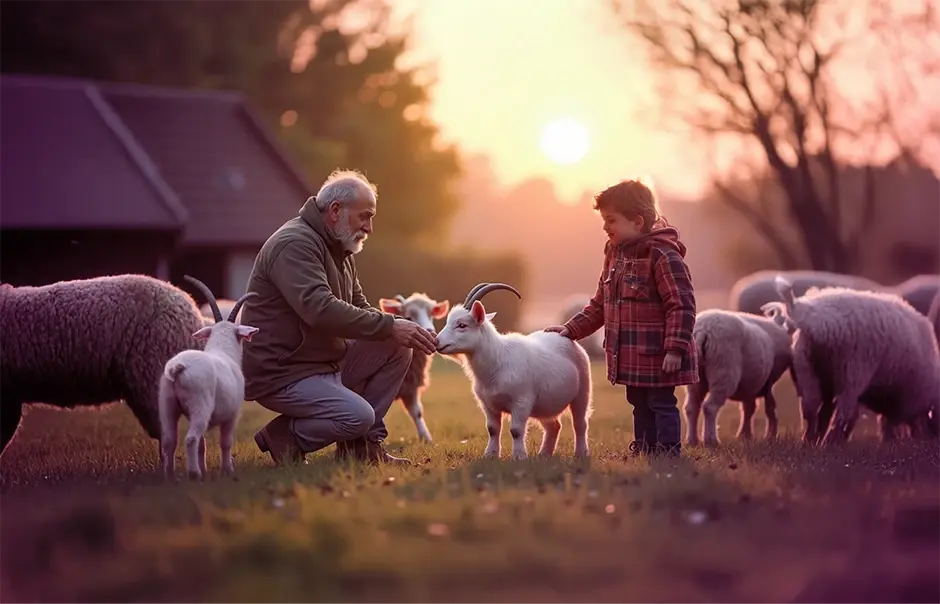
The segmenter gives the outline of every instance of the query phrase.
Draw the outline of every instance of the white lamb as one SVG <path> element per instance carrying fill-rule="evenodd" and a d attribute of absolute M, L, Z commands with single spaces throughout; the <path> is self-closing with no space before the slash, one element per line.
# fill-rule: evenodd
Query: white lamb
<path fill-rule="evenodd" d="M 687 443 L 693 446 L 699 444 L 698 419 L 700 411 L 704 414 L 703 441 L 708 446 L 717 446 L 717 415 L 727 399 L 742 402 L 742 408 L 738 439 L 752 438 L 752 422 L 756 409 L 756 399 L 762 396 L 767 419 L 766 438 L 776 438 L 778 424 L 773 387 L 791 364 L 791 337 L 783 318 L 766 318 L 743 312 L 714 309 L 708 309 L 697 314 L 693 331 L 700 367 L 700 382 L 688 386 L 688 395 L 684 408 L 687 421 Z"/>
<path fill-rule="evenodd" d="M 235 472 L 231 453 L 236 428 L 244 398 L 244 378 L 241 367 L 243 339 L 249 341 L 259 328 L 234 323 L 243 302 L 257 294 L 250 292 L 240 297 L 231 310 L 228 319 L 224 320 L 212 293 L 204 283 L 187 275 L 185 278 L 201 290 L 208 300 L 214 314 L 215 324 L 201 328 L 192 335 L 198 340 L 206 340 L 204 350 L 187 350 L 179 353 L 167 362 L 159 384 L 159 404 L 161 427 L 161 458 L 165 479 L 170 480 L 174 474 L 174 459 L 178 436 L 178 423 L 181 415 L 185 415 L 190 422 L 185 440 L 188 473 L 191 479 L 201 479 L 206 472 L 206 456 L 205 434 L 208 429 L 219 425 L 220 432 L 221 470 L 228 475 Z"/>
<path fill-rule="evenodd" d="M 539 421 L 545 430 L 538 455 L 549 456 L 554 454 L 561 428 L 559 417 L 566 409 L 570 409 L 575 440 L 574 455 L 580 457 L 589 455 L 588 421 L 592 411 L 592 387 L 589 356 L 579 344 L 559 334 L 539 331 L 524 335 L 517 333 L 500 334 L 491 322 L 496 313 L 487 313 L 480 300 L 489 292 L 500 289 L 509 290 L 521 299 L 519 292 L 509 285 L 498 283 L 481 283 L 471 290 L 463 304 L 454 306 L 449 313 L 445 327 L 438 336 L 438 352 L 450 356 L 463 355 L 466 360 L 461 364 L 472 383 L 472 390 L 485 417 L 489 440 L 483 456 L 499 457 L 502 414 L 509 414 L 513 459 L 526 459 L 525 438 L 529 417 Z"/>

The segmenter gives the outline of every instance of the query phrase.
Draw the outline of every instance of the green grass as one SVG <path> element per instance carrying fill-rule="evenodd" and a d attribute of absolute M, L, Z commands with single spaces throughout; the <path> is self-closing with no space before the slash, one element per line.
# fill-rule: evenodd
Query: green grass
<path fill-rule="evenodd" d="M 332 460 L 332 446 L 297 468 L 276 468 L 256 448 L 250 435 L 273 415 L 253 403 L 246 404 L 235 450 L 237 479 L 218 477 L 217 431 L 209 436 L 209 479 L 203 483 L 162 484 L 157 472 L 157 449 L 123 405 L 68 412 L 34 406 L 27 411 L 21 430 L 2 458 L 0 597 L 3 601 L 736 601 L 937 601 L 940 577 L 940 450 L 935 444 L 907 440 L 884 446 L 877 442 L 874 421 L 864 417 L 849 445 L 837 450 L 804 449 L 797 441 L 800 421 L 789 381 L 778 386 L 783 437 L 775 443 L 763 442 L 763 410 L 758 411 L 755 443 L 736 443 L 738 404 L 728 402 L 720 417 L 720 449 L 686 448 L 680 460 L 626 459 L 633 416 L 621 389 L 607 384 L 602 366 L 595 367 L 595 411 L 590 430 L 592 457 L 588 463 L 573 460 L 571 425 L 564 419 L 558 459 L 510 461 L 507 429 L 502 461 L 480 459 L 487 439 L 482 415 L 472 400 L 467 379 L 454 364 L 436 359 L 432 386 L 424 400 L 434 444 L 419 444 L 412 423 L 398 403 L 389 414 L 389 448 L 422 463 L 417 468 L 401 469 L 341 466 Z M 529 454 L 535 453 L 542 432 L 534 425 L 529 434 Z"/>

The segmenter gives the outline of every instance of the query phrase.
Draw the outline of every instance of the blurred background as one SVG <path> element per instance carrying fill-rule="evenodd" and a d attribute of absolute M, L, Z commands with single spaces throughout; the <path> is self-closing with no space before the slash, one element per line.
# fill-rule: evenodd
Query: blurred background
<path fill-rule="evenodd" d="M 0 17 L 0 279 L 19 285 L 121 272 L 143 272 L 180 283 L 184 271 L 200 276 L 221 298 L 241 295 L 259 245 L 338 167 L 360 169 L 380 188 L 376 229 L 358 260 L 363 287 L 370 301 L 416 290 L 457 302 L 478 281 L 504 281 L 521 288 L 524 302 L 496 292 L 488 302 L 503 330 L 555 323 L 569 295 L 594 292 L 605 243 L 598 216 L 590 208 L 593 194 L 623 178 L 640 176 L 654 183 L 663 213 L 683 234 L 700 308 L 724 307 L 733 281 L 760 268 L 808 268 L 858 274 L 889 284 L 940 269 L 940 7 L 937 1 L 474 0 L 2 1 Z"/>

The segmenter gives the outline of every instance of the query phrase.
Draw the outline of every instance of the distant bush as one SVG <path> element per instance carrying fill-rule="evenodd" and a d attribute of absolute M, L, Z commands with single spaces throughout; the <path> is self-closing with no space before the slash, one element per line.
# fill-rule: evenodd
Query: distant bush
<path fill-rule="evenodd" d="M 424 292 L 438 300 L 449 299 L 452 305 L 462 302 L 471 288 L 479 282 L 503 282 L 513 286 L 525 297 L 526 293 L 525 265 L 521 257 L 513 254 L 485 254 L 473 251 L 424 249 L 381 242 L 370 242 L 356 258 L 360 280 L 364 293 L 371 304 L 377 305 L 379 297 L 392 297 L 396 294 L 407 296 L 416 291 Z M 516 330 L 520 326 L 525 300 L 520 301 L 510 292 L 501 291 L 490 293 L 484 301 L 488 312 L 498 312 L 494 322 L 500 330 Z"/>

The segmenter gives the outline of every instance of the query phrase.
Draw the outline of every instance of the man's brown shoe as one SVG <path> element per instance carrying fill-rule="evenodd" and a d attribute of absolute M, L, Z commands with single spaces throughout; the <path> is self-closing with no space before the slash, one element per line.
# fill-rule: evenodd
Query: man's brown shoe
<path fill-rule="evenodd" d="M 299 448 L 291 431 L 288 417 L 281 415 L 271 421 L 254 435 L 254 439 L 261 453 L 268 452 L 277 465 L 282 465 L 286 463 L 303 463 L 305 456 L 304 452 Z"/>
<path fill-rule="evenodd" d="M 366 458 L 370 463 L 375 464 L 383 463 L 391 465 L 412 466 L 413 462 L 409 459 L 396 457 L 388 453 L 381 442 L 366 442 Z"/>

